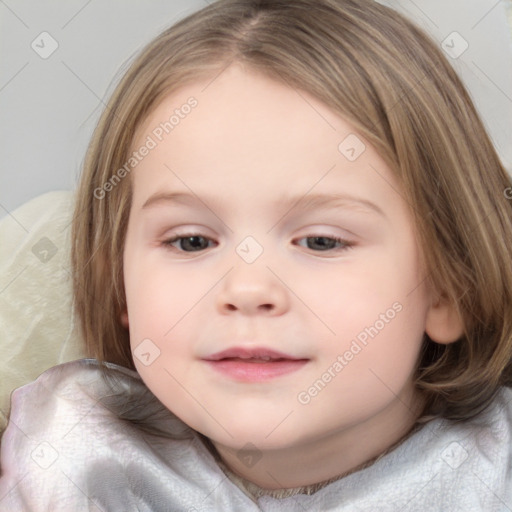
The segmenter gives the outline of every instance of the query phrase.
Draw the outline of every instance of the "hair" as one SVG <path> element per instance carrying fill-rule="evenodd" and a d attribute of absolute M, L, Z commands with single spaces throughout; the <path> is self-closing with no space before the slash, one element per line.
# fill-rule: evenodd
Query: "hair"
<path fill-rule="evenodd" d="M 375 148 L 399 180 L 404 199 L 409 203 L 428 272 L 427 284 L 455 307 L 464 324 L 464 335 L 454 343 L 436 344 L 425 332 L 420 360 L 415 371 L 415 385 L 425 396 L 425 407 L 418 421 L 425 422 L 436 417 L 465 421 L 485 409 L 503 385 L 512 385 L 512 236 L 511 205 L 505 195 L 511 182 L 464 86 L 437 44 L 414 24 L 395 11 L 369 0 L 219 0 L 169 27 L 140 52 L 118 84 L 99 121 L 86 154 L 72 226 L 72 253 L 74 300 L 88 356 L 134 369 L 128 331 L 119 320 L 126 305 L 123 278 L 123 252 L 132 194 L 130 175 L 118 182 L 102 200 L 94 194 L 129 160 L 136 130 L 165 97 L 185 85 L 216 76 L 233 62 L 315 97 L 348 122 Z"/>

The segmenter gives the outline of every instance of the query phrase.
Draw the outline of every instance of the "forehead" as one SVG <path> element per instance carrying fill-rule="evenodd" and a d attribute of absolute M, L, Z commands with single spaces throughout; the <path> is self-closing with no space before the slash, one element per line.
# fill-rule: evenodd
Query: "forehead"
<path fill-rule="evenodd" d="M 312 147 L 318 140 L 328 138 L 336 150 L 336 140 L 347 131 L 354 131 L 324 105 L 307 93 L 288 86 L 254 71 L 248 71 L 235 63 L 216 76 L 187 85 L 168 95 L 154 110 L 139 129 L 134 147 L 141 143 L 146 135 L 164 128 L 165 123 L 171 121 L 172 130 L 163 134 L 163 142 L 172 145 L 198 148 L 194 141 L 201 141 L 205 150 L 211 149 L 220 143 L 229 143 L 230 153 L 241 147 L 246 150 L 252 145 L 255 151 L 262 153 L 257 145 L 265 141 L 267 150 L 276 146 L 285 147 L 299 141 L 311 140 Z M 191 98 L 196 99 L 196 106 L 190 109 L 186 105 Z M 191 138 L 190 131 L 197 131 L 196 136 Z M 230 137 L 229 141 L 224 138 L 228 133 Z"/>
<path fill-rule="evenodd" d="M 149 195 L 160 189 L 170 188 L 201 194 L 222 194 L 245 201 L 250 197 L 262 196 L 303 195 L 310 191 L 316 193 L 339 191 L 367 196 L 367 200 L 377 200 L 379 194 L 396 200 L 396 190 L 388 184 L 394 179 L 378 154 L 356 134 L 353 127 L 312 96 L 257 73 L 244 71 L 240 66 L 231 66 L 217 76 L 187 86 L 167 96 L 141 126 L 133 145 L 134 151 L 143 146 L 150 140 L 152 148 L 137 165 L 133 174 L 135 186 L 134 202 L 142 205 Z"/>

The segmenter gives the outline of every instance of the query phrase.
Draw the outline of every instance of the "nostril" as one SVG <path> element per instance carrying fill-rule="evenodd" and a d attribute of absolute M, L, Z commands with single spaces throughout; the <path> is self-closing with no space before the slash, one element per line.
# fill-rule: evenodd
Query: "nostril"
<path fill-rule="evenodd" d="M 257 309 L 260 311 L 264 311 L 267 312 L 271 311 L 275 308 L 275 304 L 260 304 Z M 238 309 L 242 309 L 244 308 L 240 308 L 235 305 L 230 303 L 226 303 L 224 307 L 226 311 L 237 311 Z"/>

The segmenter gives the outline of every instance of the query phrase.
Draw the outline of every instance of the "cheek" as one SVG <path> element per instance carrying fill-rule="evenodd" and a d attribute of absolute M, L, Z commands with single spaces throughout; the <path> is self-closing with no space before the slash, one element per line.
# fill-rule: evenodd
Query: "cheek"
<path fill-rule="evenodd" d="M 335 361 L 338 356 L 346 354 L 350 360 L 344 373 L 350 387 L 361 381 L 361 375 L 366 374 L 369 383 L 377 378 L 370 371 L 370 367 L 390 382 L 404 381 L 413 370 L 418 359 L 422 343 L 428 306 L 428 298 L 424 288 L 416 250 L 412 243 L 396 243 L 387 251 L 373 252 L 362 258 L 354 259 L 337 272 L 326 272 L 323 278 L 319 275 L 308 286 L 314 292 L 309 295 L 308 307 L 318 316 L 309 320 L 316 323 L 318 332 L 323 329 L 323 351 L 327 367 Z M 319 322 L 319 317 L 324 324 L 324 329 Z"/>
<path fill-rule="evenodd" d="M 324 348 L 318 370 L 301 389 L 302 394 L 297 396 L 299 403 L 304 404 L 304 394 L 308 400 L 309 418 L 329 418 L 333 428 L 340 422 L 358 423 L 363 421 L 370 415 L 376 414 L 399 397 L 399 402 L 407 403 L 413 387 L 413 376 L 421 349 L 423 337 L 423 313 L 416 308 L 415 301 L 405 301 L 388 309 L 376 307 L 370 313 L 361 310 L 358 317 L 343 317 L 347 319 L 337 323 L 337 335 L 329 338 Z M 332 415 L 333 407 L 337 408 L 337 416 Z"/>
<path fill-rule="evenodd" d="M 396 309 L 407 310 L 401 316 L 411 315 L 421 323 L 424 319 L 425 309 L 425 297 L 422 290 L 420 276 L 414 259 L 391 254 L 386 258 L 381 254 L 377 257 L 370 257 L 346 262 L 337 269 L 328 269 L 324 272 L 315 272 L 294 280 L 294 290 L 300 299 L 301 297 L 312 313 L 310 320 L 323 321 L 326 335 L 331 331 L 331 336 L 354 337 L 366 328 L 376 324 L 381 325 L 380 317 L 385 314 L 385 320 L 396 318 Z"/>
<path fill-rule="evenodd" d="M 202 283 L 199 279 L 193 277 L 185 270 L 170 269 L 164 262 L 140 262 L 127 258 L 125 269 L 125 285 L 132 345 L 145 337 L 160 339 L 164 339 L 167 335 L 194 307 L 205 293 L 206 283 Z"/>

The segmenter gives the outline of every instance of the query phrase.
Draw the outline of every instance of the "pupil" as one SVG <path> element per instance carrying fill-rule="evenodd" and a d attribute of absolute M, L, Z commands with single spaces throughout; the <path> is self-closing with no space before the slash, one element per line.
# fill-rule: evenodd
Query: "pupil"
<path fill-rule="evenodd" d="M 328 239 L 327 237 L 314 237 L 310 239 L 314 241 L 312 245 L 316 245 L 319 247 L 317 248 L 325 249 L 329 249 L 333 248 L 336 241 L 332 239 Z"/>
<path fill-rule="evenodd" d="M 204 238 L 199 236 L 194 236 L 192 237 L 188 237 L 183 239 L 182 242 L 182 249 L 186 250 L 187 246 L 193 250 L 195 249 L 199 249 L 203 248 L 204 244 L 201 244 L 201 239 L 204 240 Z"/>

